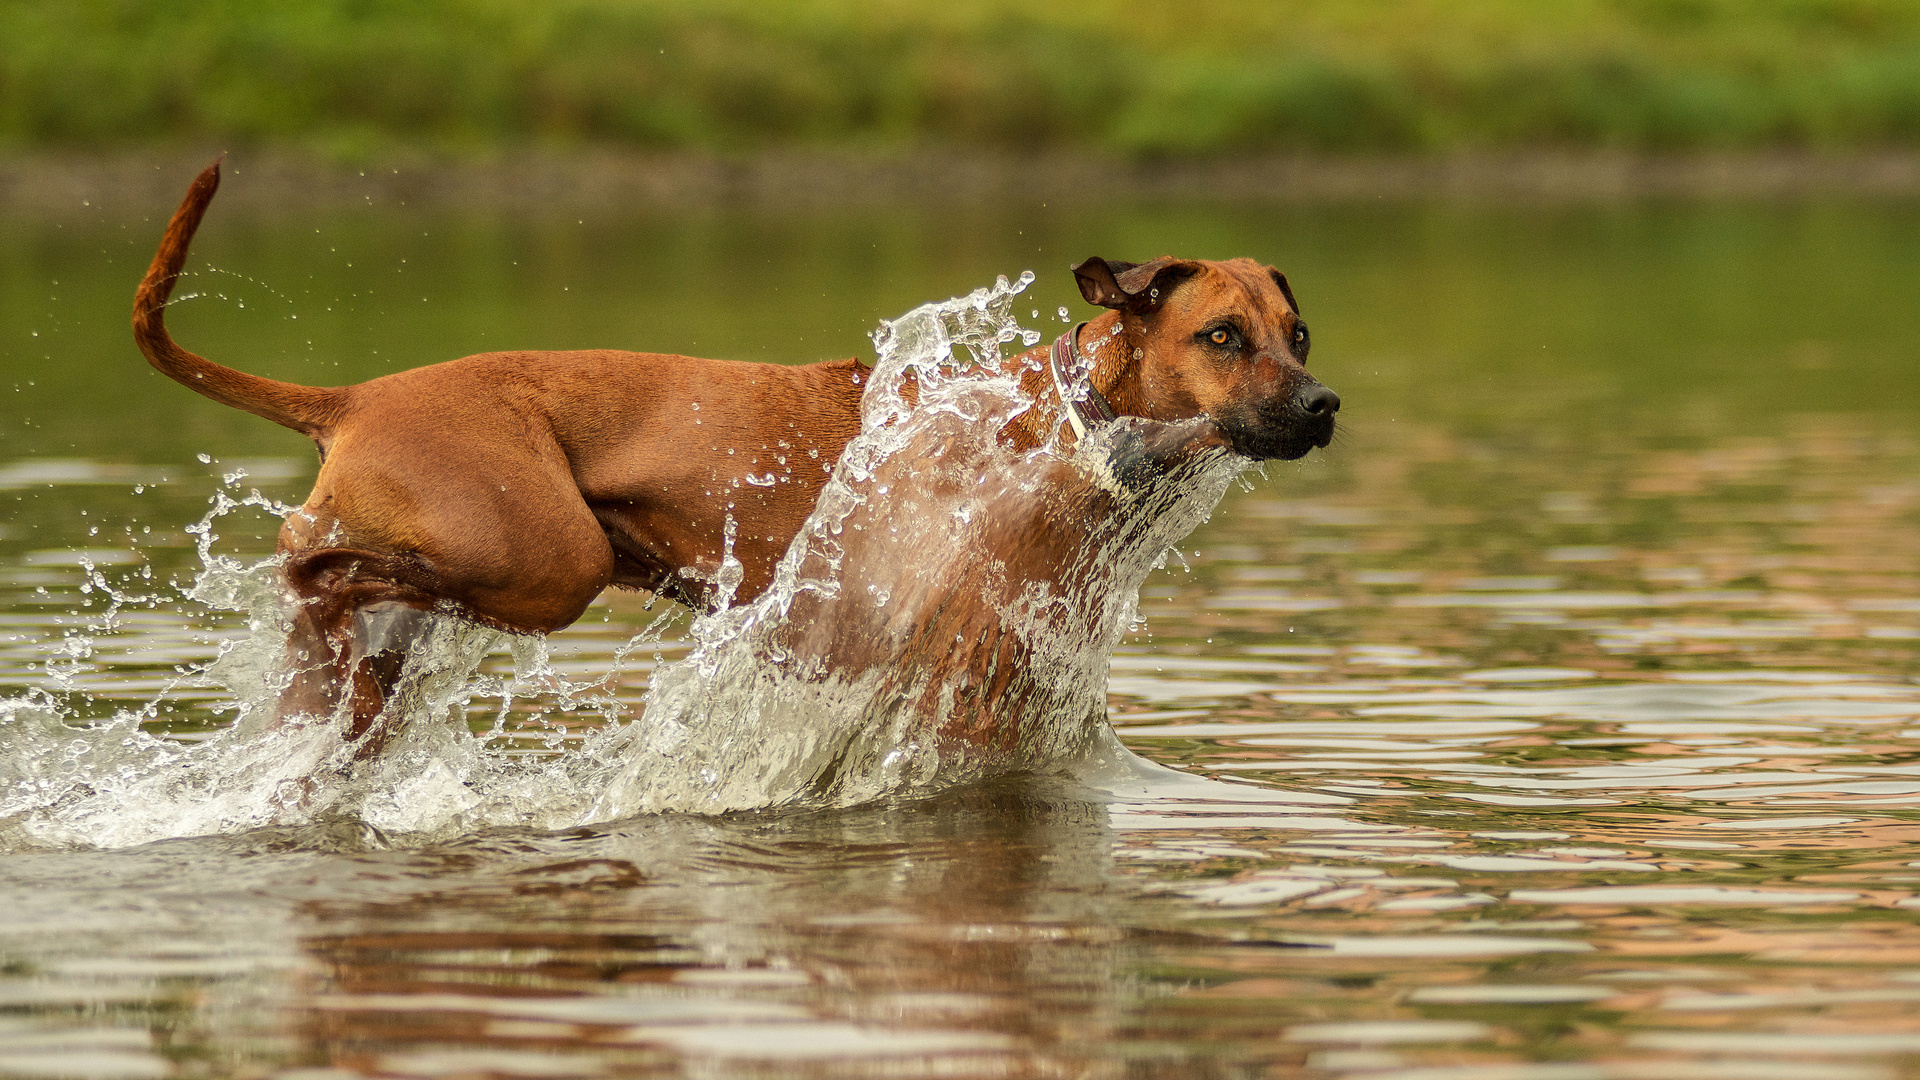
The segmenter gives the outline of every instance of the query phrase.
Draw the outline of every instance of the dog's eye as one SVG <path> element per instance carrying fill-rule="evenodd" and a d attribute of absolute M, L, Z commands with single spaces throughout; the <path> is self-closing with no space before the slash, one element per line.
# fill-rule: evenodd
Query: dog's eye
<path fill-rule="evenodd" d="M 1309 346 L 1309 335 L 1305 324 L 1297 324 L 1292 336 L 1292 341 L 1297 352 L 1304 354 Z"/>
<path fill-rule="evenodd" d="M 1208 337 L 1214 344 L 1221 345 L 1227 344 L 1231 338 L 1231 334 L 1225 329 L 1215 329 Z"/>

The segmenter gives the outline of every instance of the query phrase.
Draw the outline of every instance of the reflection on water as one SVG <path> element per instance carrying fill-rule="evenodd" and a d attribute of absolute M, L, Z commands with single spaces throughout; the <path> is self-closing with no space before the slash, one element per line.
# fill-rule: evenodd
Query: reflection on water
<path fill-rule="evenodd" d="M 1913 227 L 1904 209 L 1872 208 L 1379 215 L 1369 233 L 1350 210 L 1305 223 L 1193 211 L 1139 216 L 1126 249 L 1203 247 L 1232 220 L 1295 278 L 1352 428 L 1342 446 L 1236 492 L 1141 594 L 1146 624 L 1114 658 L 1108 705 L 1123 742 L 1158 762 L 1217 782 L 1096 791 L 1035 777 L 852 810 L 639 820 L 555 834 L 500 832 L 408 848 L 350 821 L 101 852 L 13 852 L 0 882 L 0 1074 L 35 1076 L 1005 1076 L 1342 1076 L 1450 1080 L 1865 1080 L 1910 1074 L 1920 1060 L 1920 424 L 1913 411 L 1915 267 L 1877 254 Z M 18 499 L 0 541 L 0 680 L 99 715 L 164 695 L 148 729 L 194 741 L 224 716 L 189 672 L 245 628 L 166 589 L 195 564 L 192 523 L 226 474 L 281 497 L 297 493 L 309 464 L 248 427 L 81 435 L 80 406 L 21 390 L 60 434 L 5 433 L 0 499 Z M 552 643 L 556 671 L 597 679 L 650 612 L 612 596 Z M 502 743 L 544 754 L 558 718 L 538 695 L 479 707 L 509 715 Z M 66 335 L 68 361 L 100 380 L 138 362 L 129 348 L 80 348 L 74 323 L 35 323 L 15 308 L 6 326 Z M 152 595 L 83 649 L 65 635 L 102 617 L 101 582 Z M 393 305 L 377 319 L 422 351 L 445 327 Z M 270 522 L 224 517 L 219 549 L 261 553 Z M 634 706 L 656 659 L 629 657 L 611 693 Z M 1024 237 L 983 253 L 985 276 L 1026 265 Z M 200 464 L 193 454 L 228 446 L 254 456 Z M 114 291 L 61 266 L 79 296 Z M 1779 329 L 1779 296 L 1797 297 L 1796 326 Z M 23 365 L 21 381 L 76 376 Z M 845 267 L 838 239 L 814 257 Z"/>

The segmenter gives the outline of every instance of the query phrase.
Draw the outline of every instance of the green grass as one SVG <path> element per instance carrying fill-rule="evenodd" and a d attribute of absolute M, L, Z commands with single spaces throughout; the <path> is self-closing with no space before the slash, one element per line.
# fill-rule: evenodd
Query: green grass
<path fill-rule="evenodd" d="M 536 0 L 0 0 L 0 144 L 20 148 L 104 148 L 215 139 L 234 145 L 289 145 L 349 155 L 405 145 L 452 151 L 596 144 L 738 153 L 777 148 L 902 152 L 920 144 L 1005 149 L 1088 148 L 1137 156 L 1567 147 L 1653 150 L 1790 146 L 1837 150 L 1920 145 L 1920 0 L 1228 0 L 1123 4 L 1077 0 Z"/>

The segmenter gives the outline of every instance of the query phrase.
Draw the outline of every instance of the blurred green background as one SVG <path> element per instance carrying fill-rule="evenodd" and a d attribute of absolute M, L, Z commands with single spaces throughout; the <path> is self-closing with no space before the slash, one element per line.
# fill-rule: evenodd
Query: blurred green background
<path fill-rule="evenodd" d="M 1823 151 L 1911 147 L 1920 142 L 1920 0 L 1238 0 L 1169 4 L 1011 0 L 544 0 L 2 0 L 0 21 L 0 147 L 98 150 L 217 139 L 230 148 L 289 147 L 344 159 L 376 157 L 397 146 L 454 153 L 602 145 L 739 154 L 774 147 L 889 153 L 929 145 L 1025 150 L 1067 147 L 1137 157 L 1313 152 L 1419 152 L 1546 147 L 1648 150 L 1806 148 Z"/>

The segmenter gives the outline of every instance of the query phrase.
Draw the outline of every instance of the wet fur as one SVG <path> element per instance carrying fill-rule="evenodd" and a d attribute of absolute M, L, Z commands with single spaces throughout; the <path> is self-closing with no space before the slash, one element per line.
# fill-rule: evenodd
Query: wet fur
<path fill-rule="evenodd" d="M 246 374 L 186 351 L 168 335 L 163 314 L 220 177 L 217 161 L 196 179 L 170 223 L 133 305 L 135 341 L 154 368 L 203 395 L 301 432 L 313 440 L 323 461 L 313 491 L 280 531 L 286 582 L 299 603 L 288 648 L 295 676 L 280 704 L 280 716 L 327 716 L 348 703 L 351 735 L 375 753 L 387 733 L 373 730 L 418 619 L 406 613 L 438 608 L 511 632 L 546 633 L 571 624 L 608 585 L 653 591 L 698 608 L 714 605 L 728 518 L 738 524 L 732 551 L 745 572 L 735 602 L 765 591 L 777 561 L 806 518 L 843 448 L 857 433 L 867 369 L 853 360 L 790 366 L 609 350 L 484 353 L 341 387 L 309 387 Z M 1332 437 L 1332 411 L 1303 409 L 1308 394 L 1327 393 L 1305 370 L 1304 331 L 1283 276 L 1248 259 L 1213 262 L 1163 259 L 1139 266 L 1092 259 L 1075 269 L 1085 297 L 1112 310 L 1084 328 L 1080 341 L 1095 364 L 1090 381 L 1121 414 L 1166 421 L 1209 415 L 1233 450 L 1250 457 L 1296 457 Z M 1016 448 L 1040 445 L 1060 420 L 1043 371 L 1044 348 L 1013 359 L 1038 404 L 1003 433 Z M 1207 330 L 1226 321 L 1236 328 L 1232 350 L 1207 341 Z M 772 472 L 771 487 L 746 481 Z"/>

